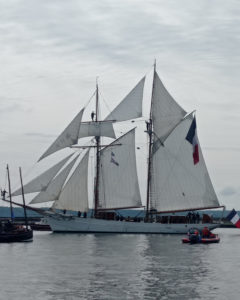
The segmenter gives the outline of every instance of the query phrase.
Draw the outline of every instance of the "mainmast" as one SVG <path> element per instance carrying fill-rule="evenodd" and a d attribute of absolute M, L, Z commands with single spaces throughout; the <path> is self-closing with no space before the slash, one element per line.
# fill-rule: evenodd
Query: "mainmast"
<path fill-rule="evenodd" d="M 95 138 L 96 142 L 96 169 L 95 188 L 95 199 L 94 204 L 95 202 L 94 209 L 94 213 L 95 217 L 97 216 L 99 200 L 99 177 L 100 171 L 99 173 L 100 165 L 100 136 L 96 136 Z M 96 82 L 96 105 L 95 118 L 95 122 L 99 121 L 98 120 L 99 102 L 99 95 L 98 86 L 98 82 Z"/>
<path fill-rule="evenodd" d="M 146 122 L 147 129 L 146 131 L 149 137 L 148 159 L 148 160 L 147 187 L 147 192 L 146 211 L 146 219 L 148 222 L 149 218 L 149 214 L 150 198 L 150 188 L 151 180 L 152 162 L 152 151 L 153 137 L 152 111 L 152 104 L 154 89 L 154 84 L 156 68 L 156 59 L 154 62 L 153 78 L 152 89 L 151 103 L 149 120 L 150 121 Z"/>
<path fill-rule="evenodd" d="M 7 164 L 7 172 L 8 180 L 9 194 L 10 202 L 10 206 L 11 220 L 13 221 L 14 216 L 13 212 L 12 199 L 11 190 L 10 175 L 9 168 Z"/>

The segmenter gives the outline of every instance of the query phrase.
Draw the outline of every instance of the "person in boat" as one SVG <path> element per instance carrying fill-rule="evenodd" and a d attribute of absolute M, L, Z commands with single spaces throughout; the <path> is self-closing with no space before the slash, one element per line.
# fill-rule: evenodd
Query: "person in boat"
<path fill-rule="evenodd" d="M 63 212 L 63 214 L 66 214 L 66 209 L 64 209 Z"/>
<path fill-rule="evenodd" d="M 202 231 L 202 237 L 205 238 L 209 238 L 211 234 L 210 229 L 209 231 L 208 227 L 204 227 Z"/>
<path fill-rule="evenodd" d="M 78 217 L 81 217 L 81 211 L 78 211 Z"/>
<path fill-rule="evenodd" d="M 92 110 L 91 117 L 92 121 L 94 121 L 95 112 L 93 111 Z"/>
<path fill-rule="evenodd" d="M 84 219 L 85 218 L 87 217 L 87 213 L 85 211 L 83 214 Z"/>

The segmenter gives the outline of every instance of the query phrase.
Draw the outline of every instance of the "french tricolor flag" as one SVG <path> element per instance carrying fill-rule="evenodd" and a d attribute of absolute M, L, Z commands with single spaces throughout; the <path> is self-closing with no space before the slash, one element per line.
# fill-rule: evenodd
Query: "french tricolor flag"
<path fill-rule="evenodd" d="M 192 144 L 193 150 L 193 159 L 194 165 L 198 163 L 199 161 L 199 150 L 197 134 L 196 127 L 196 121 L 195 116 L 194 118 L 191 125 L 186 137 L 186 140 L 190 143 Z"/>
<path fill-rule="evenodd" d="M 236 209 L 233 209 L 226 218 L 237 227 L 240 228 L 240 219 L 238 213 L 234 210 Z"/>

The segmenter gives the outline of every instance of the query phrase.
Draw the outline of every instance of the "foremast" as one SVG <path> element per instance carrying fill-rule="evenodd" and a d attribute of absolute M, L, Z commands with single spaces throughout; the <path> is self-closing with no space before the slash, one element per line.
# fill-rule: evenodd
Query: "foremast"
<path fill-rule="evenodd" d="M 153 76 L 152 89 L 151 101 L 150 110 L 149 121 L 146 122 L 147 129 L 146 131 L 148 135 L 149 139 L 148 154 L 148 162 L 147 181 L 147 191 L 146 210 L 146 221 L 150 220 L 149 219 L 149 215 L 150 209 L 149 210 L 150 204 L 150 199 L 151 187 L 151 183 L 152 163 L 152 156 L 153 136 L 153 131 L 152 112 L 152 106 L 153 100 L 154 86 L 156 67 L 156 61 L 155 59 L 154 64 Z"/>

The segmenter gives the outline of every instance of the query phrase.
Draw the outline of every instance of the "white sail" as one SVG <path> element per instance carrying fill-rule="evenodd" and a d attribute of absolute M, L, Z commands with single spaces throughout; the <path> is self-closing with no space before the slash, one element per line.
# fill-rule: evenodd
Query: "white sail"
<path fill-rule="evenodd" d="M 177 126 L 165 140 L 164 142 L 153 155 L 152 162 L 151 198 L 151 208 L 162 212 L 166 211 L 189 210 L 199 208 L 219 207 L 219 203 L 211 182 L 204 160 L 199 143 L 198 145 L 199 155 L 199 162 L 194 165 L 193 158 L 193 147 L 186 139 L 190 127 L 193 119 L 192 115 L 189 115 Z"/>
<path fill-rule="evenodd" d="M 58 197 L 61 191 L 62 187 L 78 157 L 80 155 L 78 155 L 51 181 L 46 190 L 41 192 L 35 197 L 33 199 L 30 203 L 31 204 L 42 203 L 56 200 Z"/>
<path fill-rule="evenodd" d="M 108 120 L 123 121 L 141 117 L 142 115 L 142 110 L 143 90 L 145 81 L 145 77 L 140 80 L 140 81 L 133 89 L 120 103 L 104 120 Z"/>
<path fill-rule="evenodd" d="M 38 176 L 25 185 L 24 186 L 24 192 L 25 194 L 30 193 L 45 191 L 47 187 L 50 182 L 54 177 L 60 170 L 64 165 L 70 158 L 74 153 L 73 153 L 68 156 L 43 173 Z M 22 194 L 22 189 L 20 188 L 14 192 L 13 191 L 12 196 L 17 196 Z"/>
<path fill-rule="evenodd" d="M 154 132 L 154 140 L 159 139 L 163 142 L 168 135 L 182 119 L 186 114 L 186 113 L 177 103 L 168 92 L 162 83 L 157 73 L 155 71 L 154 76 L 153 90 L 152 105 L 152 116 Z"/>
<path fill-rule="evenodd" d="M 76 144 L 78 141 L 78 136 L 80 128 L 82 117 L 84 110 L 83 108 L 78 114 L 72 121 L 58 137 L 53 143 L 44 153 L 39 159 L 38 161 L 39 161 L 53 153 L 69 146 Z"/>
<path fill-rule="evenodd" d="M 115 139 L 116 138 L 115 133 L 113 128 L 113 124 L 109 122 L 86 122 L 88 123 L 83 123 L 81 124 L 78 137 L 81 138 L 91 136 L 103 136 L 113 138 Z"/>
<path fill-rule="evenodd" d="M 69 180 L 68 180 L 60 194 L 58 199 L 54 202 L 53 207 L 57 209 L 63 209 L 75 211 L 88 211 L 89 207 L 88 202 L 88 168 L 89 154 L 89 150 L 88 150 L 71 176 Z"/>
<path fill-rule="evenodd" d="M 142 206 L 141 201 L 136 167 L 135 144 L 135 128 L 115 141 L 101 151 L 100 181 L 99 190 L 99 207 L 103 208 L 138 207 Z M 115 145 L 120 144 L 122 145 Z"/>

